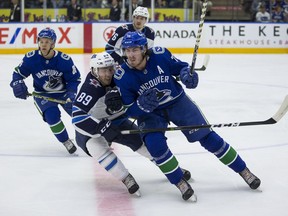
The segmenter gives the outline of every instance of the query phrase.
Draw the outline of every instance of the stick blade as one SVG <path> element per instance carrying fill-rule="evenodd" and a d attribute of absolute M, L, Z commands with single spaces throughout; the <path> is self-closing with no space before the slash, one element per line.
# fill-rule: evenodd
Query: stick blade
<path fill-rule="evenodd" d="M 210 55 L 205 55 L 202 67 L 200 68 L 196 68 L 193 70 L 198 71 L 205 71 L 209 62 L 210 58 Z"/>
<path fill-rule="evenodd" d="M 274 115 L 272 118 L 277 122 L 287 113 L 288 109 L 288 96 L 287 94 L 283 101 L 279 109 Z"/>

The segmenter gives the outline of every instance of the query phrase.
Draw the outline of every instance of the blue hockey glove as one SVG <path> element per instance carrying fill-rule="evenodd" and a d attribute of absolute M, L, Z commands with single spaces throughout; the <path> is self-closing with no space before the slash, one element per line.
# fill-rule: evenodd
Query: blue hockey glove
<path fill-rule="evenodd" d="M 74 101 L 76 96 L 76 92 L 70 91 L 66 92 L 66 94 L 64 95 L 64 99 L 72 102 Z"/>
<path fill-rule="evenodd" d="M 120 139 L 122 136 L 121 132 L 120 131 L 116 126 L 112 125 L 110 120 L 106 119 L 102 119 L 98 124 L 96 128 L 96 132 L 97 134 L 101 134 L 107 141 L 107 142 L 111 142 L 115 140 L 116 138 Z"/>
<path fill-rule="evenodd" d="M 106 110 L 107 113 L 111 115 L 119 112 L 123 109 L 123 105 L 120 93 L 117 88 L 118 87 L 114 87 L 107 92 L 105 96 L 105 103 L 107 107 Z"/>
<path fill-rule="evenodd" d="M 182 83 L 187 87 L 185 88 L 191 89 L 196 88 L 198 84 L 199 79 L 198 78 L 198 74 L 194 71 L 191 76 L 190 74 L 190 67 L 187 67 L 183 68 L 180 72 L 180 79 Z"/>
<path fill-rule="evenodd" d="M 24 81 L 22 80 L 15 80 L 17 81 L 12 81 L 10 84 L 10 86 L 13 88 L 13 92 L 15 97 L 18 98 L 26 100 L 28 96 L 28 89 Z"/>
<path fill-rule="evenodd" d="M 71 91 L 68 91 L 64 96 L 64 100 L 68 103 L 64 104 L 64 107 L 69 108 L 73 107 L 72 106 L 72 104 L 76 97 L 76 93 Z"/>
<path fill-rule="evenodd" d="M 143 94 L 138 97 L 137 102 L 138 107 L 145 112 L 149 113 L 151 112 L 158 107 L 159 103 L 158 99 L 157 98 L 157 91 L 154 89 L 148 89 L 148 90 L 143 93 Z"/>

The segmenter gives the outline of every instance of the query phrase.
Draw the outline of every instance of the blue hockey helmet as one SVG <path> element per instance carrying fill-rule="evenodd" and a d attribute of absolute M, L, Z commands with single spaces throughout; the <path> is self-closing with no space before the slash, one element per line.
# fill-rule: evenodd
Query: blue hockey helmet
<path fill-rule="evenodd" d="M 132 32 L 127 32 L 124 37 L 121 44 L 121 48 L 124 52 L 124 49 L 129 48 L 136 47 L 140 47 L 142 48 L 148 44 L 146 36 L 143 33 L 136 31 Z"/>
<path fill-rule="evenodd" d="M 38 33 L 37 41 L 39 41 L 40 38 L 48 38 L 52 40 L 54 44 L 55 43 L 56 43 L 57 38 L 56 34 L 54 30 L 49 28 L 46 28 L 42 30 Z"/>

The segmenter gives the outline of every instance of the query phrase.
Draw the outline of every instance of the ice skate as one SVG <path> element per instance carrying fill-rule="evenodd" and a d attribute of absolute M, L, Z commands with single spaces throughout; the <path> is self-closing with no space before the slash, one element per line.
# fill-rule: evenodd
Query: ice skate
<path fill-rule="evenodd" d="M 125 185 L 127 187 L 128 191 L 130 194 L 134 194 L 138 196 L 141 196 L 139 188 L 139 186 L 133 176 L 129 173 L 127 177 L 125 177 L 122 181 Z"/>
<path fill-rule="evenodd" d="M 187 181 L 191 180 L 190 179 L 192 180 L 194 179 L 191 179 L 191 175 L 190 171 L 187 170 L 183 168 L 181 168 L 181 169 L 183 173 L 183 178 Z"/>
<path fill-rule="evenodd" d="M 70 154 L 72 154 L 76 152 L 77 148 L 74 144 L 69 138 L 67 141 L 63 142 L 63 144 L 69 153 Z"/>
<path fill-rule="evenodd" d="M 249 186 L 250 188 L 254 190 L 258 188 L 260 186 L 261 182 L 261 180 L 256 176 L 246 167 L 244 170 L 239 173 L 240 175 L 245 181 Z"/>
<path fill-rule="evenodd" d="M 185 201 L 191 198 L 193 202 L 194 199 L 195 200 L 194 202 L 198 201 L 197 200 L 196 196 L 194 195 L 194 191 L 188 182 L 187 182 L 183 177 L 177 185 L 176 183 L 176 186 L 180 191 L 182 195 L 182 197 Z"/>

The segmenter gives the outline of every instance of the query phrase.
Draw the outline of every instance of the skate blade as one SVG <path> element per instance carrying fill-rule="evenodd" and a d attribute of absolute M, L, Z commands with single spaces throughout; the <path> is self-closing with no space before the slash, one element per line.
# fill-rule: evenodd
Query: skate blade
<path fill-rule="evenodd" d="M 196 194 L 193 194 L 187 201 L 194 203 L 198 202 L 197 201 L 197 197 Z"/>
<path fill-rule="evenodd" d="M 78 151 L 75 152 L 71 154 L 69 154 L 69 156 L 74 157 L 78 157 L 80 155 L 76 152 Z"/>
<path fill-rule="evenodd" d="M 192 182 L 194 183 L 195 181 L 196 180 L 191 177 L 191 178 L 187 181 Z"/>
<path fill-rule="evenodd" d="M 137 197 L 141 197 L 141 193 L 140 190 L 138 190 L 132 195 L 135 195 Z"/>
<path fill-rule="evenodd" d="M 262 189 L 258 187 L 257 189 L 253 190 L 253 191 L 261 193 L 264 191 Z"/>

